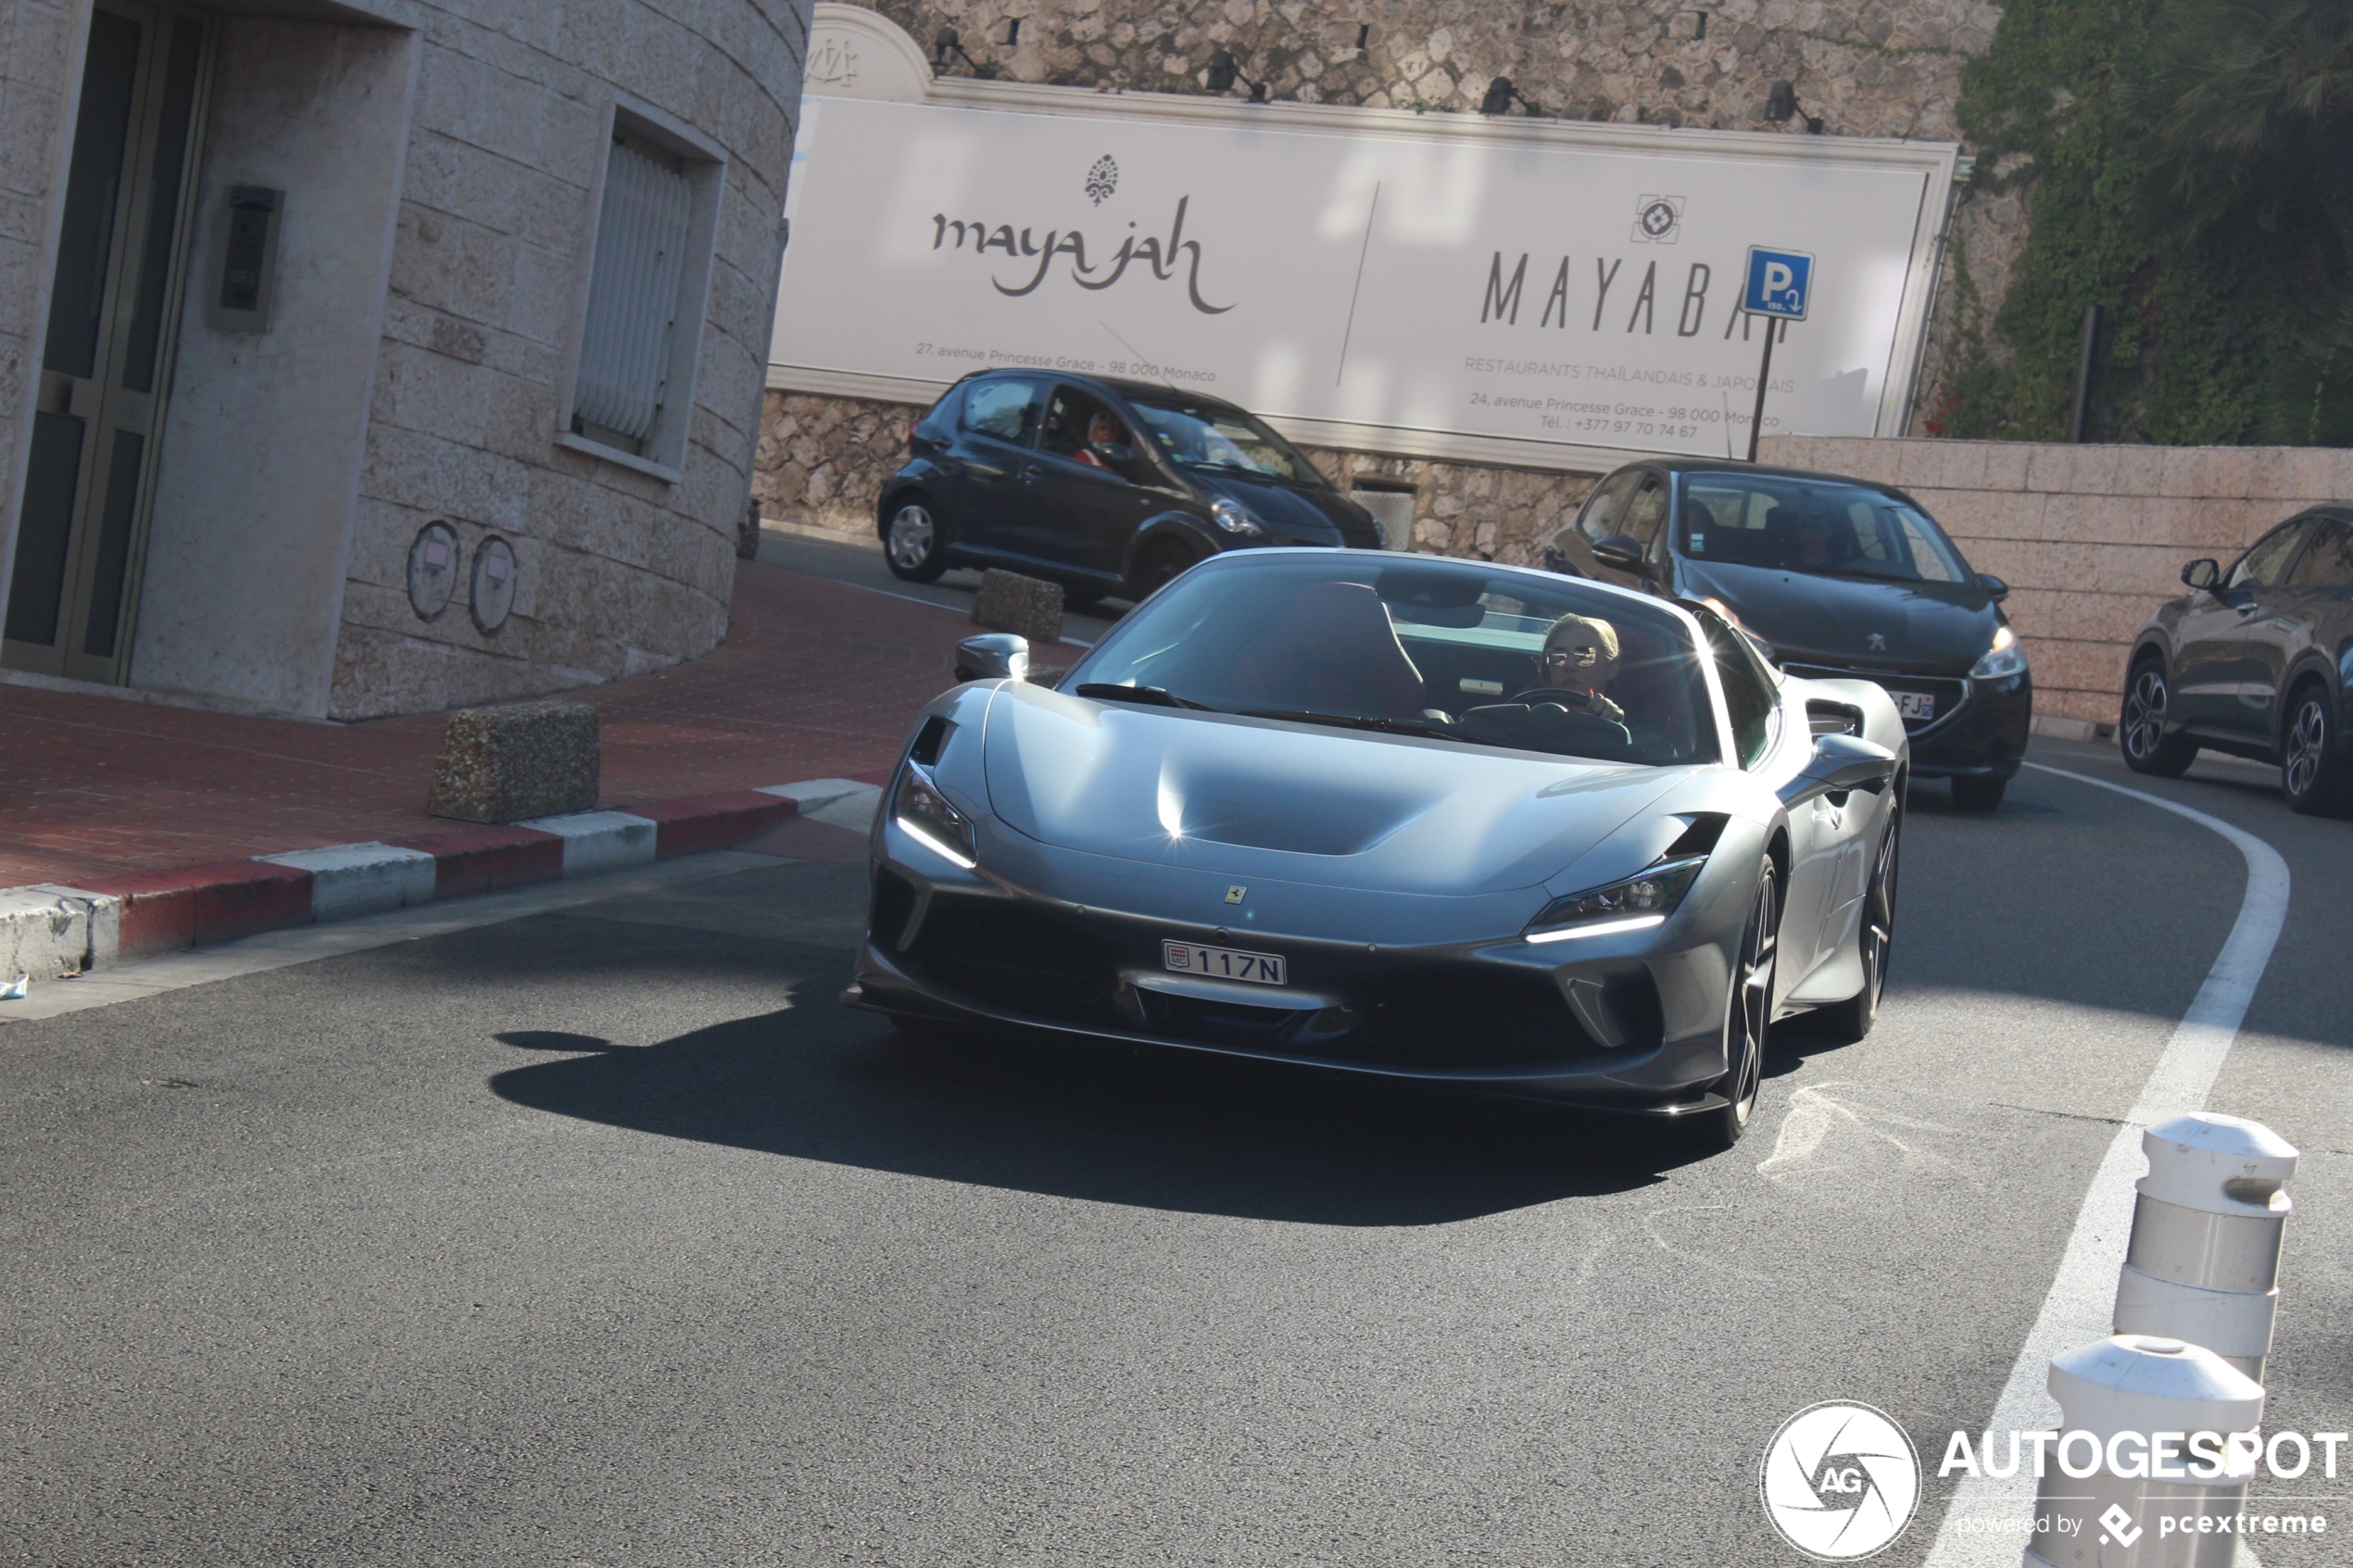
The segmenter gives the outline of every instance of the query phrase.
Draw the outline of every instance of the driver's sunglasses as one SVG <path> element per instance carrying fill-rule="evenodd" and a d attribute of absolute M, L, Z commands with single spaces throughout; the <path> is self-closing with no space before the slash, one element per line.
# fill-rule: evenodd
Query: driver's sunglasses
<path fill-rule="evenodd" d="M 1558 647 L 1544 649 L 1540 657 L 1545 663 L 1567 663 L 1579 665 L 1589 665 L 1597 662 L 1598 651 L 1592 647 L 1572 648 Z"/>

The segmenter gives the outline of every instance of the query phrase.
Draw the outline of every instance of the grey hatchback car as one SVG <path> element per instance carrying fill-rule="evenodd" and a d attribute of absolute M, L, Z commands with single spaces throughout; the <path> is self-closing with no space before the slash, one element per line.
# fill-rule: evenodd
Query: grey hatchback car
<path fill-rule="evenodd" d="M 2181 571 L 2189 593 L 2160 607 L 2142 628 L 2131 652 L 2118 735 L 2125 762 L 2139 772 L 2172 777 L 2185 770 L 2202 747 L 2280 765 L 2286 802 L 2299 812 L 2329 811 L 2353 803 L 2353 756 L 2347 750 L 2353 674 L 2353 504 L 2331 503 L 2303 512 L 2263 535 L 2225 571 L 2214 558 L 2193 559 Z"/>

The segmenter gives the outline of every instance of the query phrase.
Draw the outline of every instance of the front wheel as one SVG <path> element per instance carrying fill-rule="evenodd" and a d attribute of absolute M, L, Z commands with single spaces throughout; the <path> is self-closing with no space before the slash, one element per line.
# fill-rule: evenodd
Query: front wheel
<path fill-rule="evenodd" d="M 2324 685 L 2313 684 L 2301 688 L 2293 701 L 2283 752 L 2282 773 L 2283 790 L 2291 809 L 2307 814 L 2333 811 L 2342 807 L 2353 790 L 2348 784 L 2348 768 L 2340 752 L 2338 733 Z"/>
<path fill-rule="evenodd" d="M 1744 930 L 1728 996 L 1726 1030 L 1727 1074 L 1713 1086 L 1724 1104 L 1691 1116 L 1688 1128 L 1694 1143 L 1708 1153 L 1729 1149 L 1743 1137 L 1752 1120 L 1760 1097 L 1768 1035 L 1773 1005 L 1774 969 L 1777 946 L 1778 894 L 1774 869 L 1768 860 L 1764 869 L 1751 915 Z"/>
<path fill-rule="evenodd" d="M 940 577 L 946 569 L 944 537 L 925 499 L 908 499 L 892 513 L 883 535 L 887 567 L 896 577 L 914 583 L 930 583 Z"/>
<path fill-rule="evenodd" d="M 1825 1033 L 1837 1039 L 1852 1043 L 1865 1038 L 1871 1032 L 1883 991 L 1892 945 L 1897 879 L 1901 817 L 1892 821 L 1881 841 L 1860 911 L 1857 944 L 1864 977 L 1863 989 L 1847 1001 L 1818 1010 L 1816 1017 Z"/>
<path fill-rule="evenodd" d="M 2119 745 L 2128 769 L 2154 776 L 2173 777 L 2183 773 L 2197 756 L 2198 746 L 2185 735 L 2166 733 L 2170 706 L 2170 688 L 2162 661 L 2153 656 L 2135 668 L 2130 678 L 2118 725 Z"/>
<path fill-rule="evenodd" d="M 1195 564 L 1202 558 L 1193 548 L 1180 540 L 1171 538 L 1163 540 L 1148 547 L 1136 568 L 1135 580 L 1130 585 L 1129 598 L 1138 603 Z"/>

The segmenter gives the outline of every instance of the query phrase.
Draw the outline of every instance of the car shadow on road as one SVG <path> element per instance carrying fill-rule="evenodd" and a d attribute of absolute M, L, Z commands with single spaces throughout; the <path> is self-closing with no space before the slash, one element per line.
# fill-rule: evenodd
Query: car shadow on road
<path fill-rule="evenodd" d="M 540 1110 L 666 1136 L 945 1180 L 1149 1208 L 1333 1225 L 1419 1225 L 1449 1223 L 1565 1198 L 1643 1187 L 1692 1156 L 1652 1124 L 1576 1115 L 1556 1109 L 1397 1089 L 1272 1064 L 1019 1035 L 918 1039 L 833 1001 L 831 984 L 807 979 L 790 1009 L 710 1026 L 647 1047 L 620 1047 L 590 1035 L 513 1030 L 497 1037 L 524 1050 L 574 1053 L 495 1074 L 490 1086 L 508 1100 Z"/>

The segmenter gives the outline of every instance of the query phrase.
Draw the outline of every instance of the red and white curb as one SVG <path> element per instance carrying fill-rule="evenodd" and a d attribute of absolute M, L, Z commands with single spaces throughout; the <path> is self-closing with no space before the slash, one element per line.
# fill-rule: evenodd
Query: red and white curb
<path fill-rule="evenodd" d="M 625 811 L 598 810 L 384 842 L 350 844 L 98 879 L 73 886 L 47 884 L 0 889 L 0 995 L 19 976 L 53 980 L 186 947 L 216 945 L 273 929 L 333 921 L 734 847 L 797 816 L 859 830 L 870 823 L 879 789 L 848 778 L 820 780 L 655 802 Z"/>

